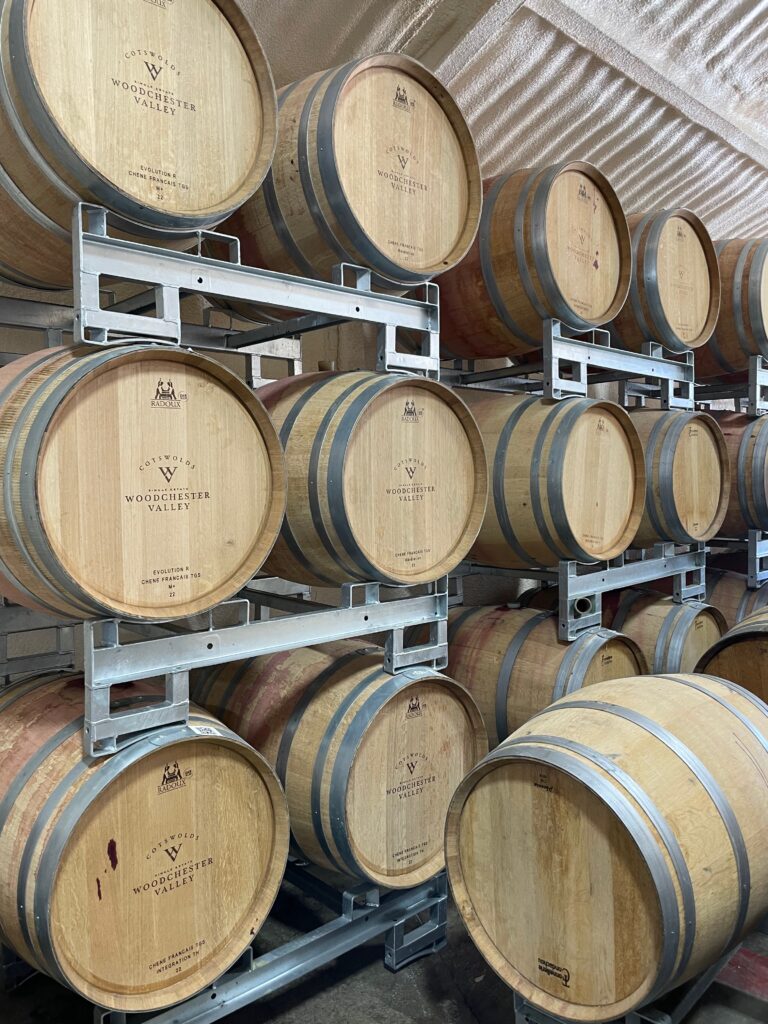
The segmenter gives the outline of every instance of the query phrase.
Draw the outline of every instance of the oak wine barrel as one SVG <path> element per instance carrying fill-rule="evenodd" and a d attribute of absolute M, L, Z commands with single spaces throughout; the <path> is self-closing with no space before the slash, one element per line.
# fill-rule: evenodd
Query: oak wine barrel
<path fill-rule="evenodd" d="M 588 630 L 571 643 L 558 640 L 557 615 L 550 611 L 484 607 L 470 608 L 458 607 L 450 610 L 448 636 L 449 663 L 446 671 L 468 689 L 480 708 L 492 748 L 547 706 L 566 694 L 602 681 L 641 674 L 647 671 L 646 661 L 637 644 L 629 638 L 607 629 Z"/>
<path fill-rule="evenodd" d="M 706 541 L 716 535 L 727 513 L 731 475 L 726 444 L 716 421 L 706 413 L 679 410 L 666 411 L 637 408 L 630 411 L 631 420 L 641 439 L 645 455 L 647 490 L 645 510 L 640 527 L 633 541 L 633 547 L 649 547 L 665 541 L 687 544 Z"/>
<path fill-rule="evenodd" d="M 4 467 L 0 501 L 0 595 L 29 607 L 84 618 L 107 615 L 152 621 L 201 613 L 233 595 L 259 570 L 280 529 L 284 507 L 284 465 L 279 440 L 265 410 L 244 383 L 217 362 L 185 350 L 165 346 L 137 345 L 100 348 L 57 348 L 24 356 L 0 369 L 0 466 Z"/>
<path fill-rule="evenodd" d="M 363 581 L 416 584 L 431 581 L 450 571 L 465 557 L 480 528 L 487 498 L 487 472 L 480 433 L 469 411 L 456 392 L 426 378 L 369 372 L 305 374 L 266 385 L 257 394 L 270 412 L 285 450 L 287 469 L 287 512 L 281 534 L 267 562 L 267 571 L 286 579 L 319 585 Z"/>
<path fill-rule="evenodd" d="M 749 529 L 768 530 L 768 421 L 763 417 L 754 418 L 737 412 L 712 410 L 711 414 L 716 421 L 725 439 L 731 471 L 730 490 L 726 515 L 720 528 L 720 534 L 725 537 L 745 538 Z"/>
<path fill-rule="evenodd" d="M 234 0 L 187 0 L 183 3 L 103 3 L 99 0 L 3 0 L 0 15 L 0 278 L 40 288 L 71 286 L 72 263 L 70 223 L 74 205 L 82 201 L 102 205 L 119 215 L 127 231 L 145 243 L 153 231 L 164 239 L 215 226 L 234 212 L 257 188 L 269 168 L 276 140 L 276 98 L 268 63 L 251 24 Z"/>
<path fill-rule="evenodd" d="M 479 164 L 472 136 L 459 108 L 444 86 L 421 64 L 404 54 L 382 53 L 355 60 L 297 82 L 281 90 L 278 139 L 274 162 L 262 188 L 227 223 L 224 229 L 240 238 L 244 262 L 278 271 L 329 280 L 335 264 L 349 263 L 372 269 L 376 285 L 395 292 L 413 288 L 462 259 L 477 232 L 482 196 Z"/>
<path fill-rule="evenodd" d="M 763 701 L 768 703 L 768 609 L 761 607 L 735 625 L 721 638 L 717 638 L 701 656 L 696 670 L 720 674 L 752 692 Z"/>
<path fill-rule="evenodd" d="M 768 708 L 748 692 L 724 680 L 702 675 L 654 675 L 604 682 L 561 699 L 518 730 L 468 774 L 451 804 L 446 831 L 447 867 L 455 901 L 469 934 L 494 971 L 532 1006 L 568 1022 L 615 1021 L 710 967 L 759 924 L 768 907 Z"/>
<path fill-rule="evenodd" d="M 445 350 L 465 358 L 511 356 L 542 349 L 543 320 L 555 318 L 574 328 L 588 330 L 612 320 L 624 304 L 629 289 L 632 257 L 628 226 L 617 195 L 599 169 L 580 160 L 539 168 L 518 170 L 485 182 L 485 198 L 478 236 L 464 261 L 440 276 L 441 338 Z"/>
<path fill-rule="evenodd" d="M 553 403 L 537 397 L 459 387 L 458 392 L 467 403 L 480 428 L 486 450 L 491 483 L 487 511 L 472 553 L 473 560 L 489 565 L 512 568 L 555 565 L 561 559 L 591 562 L 615 558 L 628 547 L 639 527 L 645 495 L 645 475 L 641 445 L 628 414 L 615 403 L 570 397 Z"/>
<path fill-rule="evenodd" d="M 718 609 L 702 602 L 688 601 L 677 603 L 670 597 L 661 597 L 656 593 L 640 590 L 627 590 L 603 595 L 603 625 L 630 637 L 639 646 L 652 672 L 676 672 L 694 670 L 702 654 L 727 630 L 725 618 Z"/>
<path fill-rule="evenodd" d="M 714 568 L 707 568 L 707 602 L 717 608 L 724 616 L 729 630 L 746 618 L 768 605 L 768 583 L 764 583 L 757 589 L 748 588 L 746 575 Z"/>
<path fill-rule="evenodd" d="M 720 307 L 720 275 L 715 247 L 702 221 L 688 209 L 672 209 L 629 216 L 628 221 L 632 236 L 633 268 L 629 298 L 610 327 L 614 342 L 625 348 L 639 352 L 644 342 L 655 341 L 676 354 L 705 345 L 715 328 Z"/>
<path fill-rule="evenodd" d="M 488 749 L 481 716 L 465 688 L 437 672 L 418 666 L 390 676 L 384 669 L 381 648 L 360 649 L 358 642 L 343 642 L 261 657 L 194 673 L 191 686 L 195 699 L 215 712 L 262 753 L 276 771 L 287 795 L 294 846 L 301 857 L 329 870 L 391 888 L 408 888 L 429 878 L 444 867 L 443 834 L 447 807 L 458 783 Z"/>
<path fill-rule="evenodd" d="M 137 739 L 108 758 L 85 757 L 82 738 L 84 690 L 81 677 L 47 677 L 16 684 L 0 693 L 0 934 L 4 943 L 33 967 L 67 985 L 98 1006 L 129 1013 L 162 1009 L 198 993 L 224 973 L 252 942 L 277 896 L 288 854 L 289 828 L 286 802 L 273 770 L 250 746 L 204 711 L 192 707 L 188 725 L 168 726 Z M 118 708 L 163 699 L 160 689 L 147 684 L 119 686 Z"/>
<path fill-rule="evenodd" d="M 733 379 L 735 375 L 743 374 L 745 380 L 751 355 L 768 355 L 768 239 L 732 239 L 716 242 L 722 285 L 722 303 L 715 331 L 706 347 L 696 354 L 696 379 Z"/>

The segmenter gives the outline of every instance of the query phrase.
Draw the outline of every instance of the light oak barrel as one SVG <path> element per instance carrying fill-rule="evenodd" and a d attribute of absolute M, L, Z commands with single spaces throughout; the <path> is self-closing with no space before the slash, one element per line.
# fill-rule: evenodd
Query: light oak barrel
<path fill-rule="evenodd" d="M 655 593 L 639 590 L 628 590 L 603 595 L 603 625 L 628 636 L 639 646 L 652 672 L 692 671 L 702 655 L 727 629 L 726 619 L 718 609 L 702 602 L 688 601 L 677 603 L 670 597 L 661 597 Z"/>
<path fill-rule="evenodd" d="M 489 468 L 490 492 L 485 519 L 471 554 L 474 560 L 490 565 L 518 568 L 555 565 L 561 559 L 590 562 L 614 558 L 627 548 L 638 530 L 645 498 L 645 474 L 641 444 L 628 414 L 615 403 L 572 397 L 555 403 L 522 394 L 501 393 L 461 387 L 458 392 L 474 414 L 483 436 Z"/>
<path fill-rule="evenodd" d="M 589 630 L 570 643 L 558 640 L 557 617 L 552 611 L 484 607 L 472 608 L 456 607 L 449 612 L 449 663 L 446 671 L 468 689 L 480 708 L 488 732 L 490 745 L 494 747 L 545 707 L 568 693 L 606 680 L 641 674 L 647 671 L 646 661 L 637 644 L 629 638 L 607 629 Z"/>
<path fill-rule="evenodd" d="M 287 512 L 280 536 L 267 562 L 268 571 L 283 578 L 321 585 L 357 581 L 373 581 L 414 584 L 434 580 L 454 568 L 466 556 L 480 528 L 487 499 L 487 472 L 481 437 L 470 411 L 455 391 L 421 377 L 367 372 L 307 374 L 265 386 L 257 392 L 272 416 L 287 457 Z"/>
<path fill-rule="evenodd" d="M 717 253 L 705 226 L 695 214 L 686 209 L 672 209 L 634 215 L 627 218 L 632 235 L 633 269 L 629 298 L 611 325 L 612 339 L 625 348 L 639 352 L 644 342 L 653 340 L 676 354 L 704 346 L 715 329 L 719 313 L 721 290 Z"/>
<path fill-rule="evenodd" d="M 696 379 L 714 379 L 729 380 L 743 373 L 745 380 L 750 357 L 754 355 L 768 356 L 768 239 L 725 239 L 715 243 L 722 281 L 722 299 L 720 313 L 715 330 L 706 347 L 696 354 Z"/>
<path fill-rule="evenodd" d="M 361 648 L 357 642 L 345 642 L 262 657 L 193 674 L 192 687 L 195 699 L 212 710 L 264 754 L 284 786 L 289 806 L 293 841 L 299 856 L 332 871 L 391 888 L 407 888 L 427 879 L 444 867 L 443 834 L 448 802 L 465 773 L 487 752 L 487 739 L 479 710 L 465 689 L 440 673 L 421 667 L 407 669 L 394 676 L 385 673 L 381 648 Z"/>
<path fill-rule="evenodd" d="M 476 233 L 483 198 L 478 159 L 471 133 L 460 110 L 446 89 L 424 66 L 404 54 L 382 53 L 353 61 L 294 83 L 281 91 L 278 143 L 272 168 L 259 192 L 228 221 L 225 229 L 241 238 L 244 261 L 278 271 L 329 280 L 335 264 L 350 263 L 372 269 L 377 286 L 398 291 L 415 287 L 463 258 Z"/>
<path fill-rule="evenodd" d="M 251 24 L 235 0 L 187 0 L 183 3 L 105 3 L 95 0 L 4 0 L 0 9 L 0 212 L 4 229 L 0 237 L 0 277 L 35 287 L 69 287 L 72 262 L 70 223 L 73 207 L 81 201 L 102 205 L 118 214 L 131 234 L 146 242 L 151 231 L 166 239 L 216 225 L 233 213 L 257 188 L 269 168 L 276 140 L 276 98 L 268 63 Z M 61 60 L 64 52 L 77 53 L 77 60 Z"/>
<path fill-rule="evenodd" d="M 768 583 L 762 584 L 759 589 L 748 589 L 746 574 L 707 568 L 707 602 L 717 608 L 724 615 L 729 630 L 746 618 L 768 605 Z"/>
<path fill-rule="evenodd" d="M 263 923 L 277 894 L 287 858 L 289 834 L 287 804 L 274 772 L 260 755 L 205 711 L 192 707 L 188 724 L 157 729 L 106 758 L 84 757 L 82 736 L 84 690 L 81 677 L 45 678 L 14 685 L 0 695 L 0 936 L 21 958 L 100 1006 L 126 1012 L 158 1010 L 192 996 L 216 980 L 241 955 Z M 114 691 L 118 708 L 163 699 L 157 686 L 129 684 Z"/>
<path fill-rule="evenodd" d="M 707 651 L 702 654 L 697 666 L 697 671 L 717 672 L 753 693 L 768 704 L 768 609 L 761 607 L 732 627 L 722 638 L 718 638 Z"/>
<path fill-rule="evenodd" d="M 768 862 L 763 854 L 768 837 L 768 709 L 750 693 L 726 681 L 703 675 L 653 675 L 602 683 L 558 701 L 516 732 L 473 770 L 459 788 L 449 811 L 446 835 L 447 867 L 456 905 L 473 940 L 494 971 L 534 1006 L 567 1022 L 615 1021 L 708 968 L 756 926 L 768 908 Z"/>
<path fill-rule="evenodd" d="M 633 547 L 649 547 L 659 542 L 672 541 L 683 544 L 706 541 L 716 535 L 727 513 L 731 475 L 725 439 L 715 420 L 707 414 L 699 412 L 651 410 L 640 408 L 630 410 L 630 416 L 642 442 L 645 455 L 647 494 L 642 522 L 633 541 Z"/>
<path fill-rule="evenodd" d="M 572 327 L 587 330 L 613 319 L 627 299 L 631 269 L 631 245 L 626 219 L 614 190 L 600 171 L 588 163 L 576 161 L 540 168 L 518 170 L 485 182 L 485 199 L 478 236 L 464 261 L 440 277 L 441 337 L 444 348 L 459 357 L 478 358 L 517 355 L 542 349 L 543 321 L 553 317 Z"/>
<path fill-rule="evenodd" d="M 167 619 L 202 612 L 236 593 L 260 568 L 279 531 L 284 508 L 284 465 L 279 440 L 264 408 L 240 380 L 215 361 L 169 346 L 138 345 L 95 349 L 54 349 L 24 357 L 0 370 L 0 593 L 17 603 L 80 617 L 112 615 L 138 619 Z"/>
<path fill-rule="evenodd" d="M 734 538 L 744 538 L 749 529 L 768 530 L 768 420 L 763 417 L 752 418 L 740 413 L 712 410 L 712 414 L 724 436 L 730 464 L 730 487 L 727 512 L 719 531 L 722 536 Z"/>

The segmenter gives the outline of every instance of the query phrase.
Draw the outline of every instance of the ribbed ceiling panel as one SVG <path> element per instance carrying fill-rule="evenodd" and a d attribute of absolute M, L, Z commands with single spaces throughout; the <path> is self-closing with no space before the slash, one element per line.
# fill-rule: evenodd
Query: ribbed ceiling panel
<path fill-rule="evenodd" d="M 472 124 L 486 175 L 493 175 L 509 169 L 579 157 L 597 163 L 613 182 L 628 212 L 659 206 L 688 206 L 703 218 L 715 237 L 768 233 L 768 173 L 765 166 L 729 144 L 715 130 L 684 115 L 678 108 L 607 63 L 528 8 L 521 8 L 487 46 L 455 74 L 442 72 Z"/>

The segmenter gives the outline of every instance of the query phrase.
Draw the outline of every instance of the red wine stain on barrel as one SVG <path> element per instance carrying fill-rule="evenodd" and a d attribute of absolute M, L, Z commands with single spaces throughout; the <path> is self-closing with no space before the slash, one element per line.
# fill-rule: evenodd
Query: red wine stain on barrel
<path fill-rule="evenodd" d="M 107 852 L 112 870 L 116 870 L 118 862 L 116 842 L 114 839 L 110 839 L 107 848 Z"/>
<path fill-rule="evenodd" d="M 97 888 L 98 898 L 100 902 L 102 899 L 102 892 L 100 880 L 97 876 L 96 883 L 97 881 Z"/>

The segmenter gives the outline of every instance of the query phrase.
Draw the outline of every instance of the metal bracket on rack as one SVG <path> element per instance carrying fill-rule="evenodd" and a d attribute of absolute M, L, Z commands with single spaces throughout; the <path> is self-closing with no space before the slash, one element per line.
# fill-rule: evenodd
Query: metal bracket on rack
<path fill-rule="evenodd" d="M 543 323 L 542 361 L 479 372 L 459 369 L 446 373 L 451 383 L 483 387 L 494 390 L 523 390 L 540 394 L 546 399 L 559 399 L 570 396 L 587 396 L 588 384 L 643 379 L 644 383 L 630 385 L 640 394 L 659 399 L 664 409 L 692 409 L 694 404 L 694 352 L 688 352 L 681 358 L 671 358 L 658 343 L 645 342 L 641 354 L 612 347 L 610 331 L 596 328 L 589 332 L 576 333 L 557 319 L 549 319 Z"/>
<path fill-rule="evenodd" d="M 75 649 L 74 630 L 79 623 L 73 620 L 63 620 L 1 601 L 0 606 L 0 688 L 11 682 L 12 678 L 27 673 L 41 673 L 73 670 L 75 666 Z M 26 647 L 33 646 L 42 648 L 34 653 L 16 654 L 13 649 L 23 637 Z"/>
<path fill-rule="evenodd" d="M 704 600 L 706 591 L 706 544 L 695 544 L 678 553 L 674 544 L 667 542 L 646 550 L 628 551 L 609 563 L 587 564 L 563 560 L 555 569 L 502 569 L 465 562 L 456 573 L 457 577 L 475 574 L 507 576 L 512 579 L 533 579 L 559 586 L 559 611 L 558 634 L 562 641 L 573 641 L 585 630 L 602 625 L 602 594 L 668 577 L 674 577 L 673 598 L 679 602 L 689 599 Z M 457 594 L 461 593 L 457 579 Z"/>
<path fill-rule="evenodd" d="M 187 329 L 181 322 L 180 293 L 195 293 L 250 303 L 255 307 L 302 311 L 290 320 L 275 320 L 251 330 L 224 335 L 220 330 L 211 331 L 208 343 L 201 341 L 206 331 L 198 327 L 190 331 L 190 339 L 208 349 L 235 351 L 256 346 L 350 320 L 379 324 L 379 364 L 381 369 L 417 372 L 440 379 L 438 286 L 431 283 L 424 286 L 425 300 L 372 292 L 370 271 L 343 263 L 334 269 L 334 281 L 312 280 L 241 265 L 238 238 L 210 232 L 195 232 L 196 252 L 183 252 L 111 237 L 107 231 L 114 218 L 103 208 L 80 203 L 73 211 L 74 275 L 74 330 L 76 342 L 104 345 L 146 338 L 175 345 L 188 342 Z M 136 310 L 120 303 L 113 308 L 101 307 L 101 277 L 143 283 L 153 290 L 156 316 L 148 315 L 144 300 Z M 397 332 L 401 329 L 414 332 L 423 339 L 419 354 L 397 350 Z M 205 244 L 222 247 L 229 253 L 228 261 L 201 255 Z M 355 286 L 344 283 L 351 275 Z"/>
<path fill-rule="evenodd" d="M 435 878 L 413 889 L 382 894 L 367 887 L 362 894 L 356 890 L 334 895 L 337 906 L 341 895 L 342 908 L 339 917 L 257 958 L 250 948 L 238 964 L 215 984 L 193 998 L 171 1009 L 149 1017 L 145 1024 L 211 1024 L 257 1001 L 271 997 L 343 955 L 373 940 L 385 940 L 385 966 L 397 971 L 419 957 L 435 952 L 446 944 L 447 884 L 444 872 Z M 127 1015 L 94 1007 L 94 1024 L 127 1024 Z M 285 878 L 315 896 L 320 896 L 320 883 L 300 880 L 301 869 L 289 867 Z M 418 920 L 416 927 L 406 930 Z"/>
<path fill-rule="evenodd" d="M 748 373 L 748 381 L 733 384 L 719 383 L 704 383 L 697 385 L 695 395 L 697 405 L 719 400 L 732 400 L 736 411 L 744 411 L 747 415 L 756 417 L 768 414 L 768 363 L 762 355 L 754 355 L 749 358 Z"/>
<path fill-rule="evenodd" d="M 242 594 L 243 599 L 222 605 L 209 614 L 207 628 L 190 631 L 189 621 L 156 625 L 110 619 L 84 623 L 85 718 L 84 745 L 87 755 L 102 756 L 115 751 L 119 741 L 151 728 L 186 721 L 188 714 L 188 673 L 193 670 L 265 654 L 364 635 L 396 631 L 400 639 L 388 640 L 384 666 L 393 673 L 412 664 L 426 664 L 443 668 L 447 662 L 445 620 L 447 616 L 447 577 L 425 586 L 426 593 L 416 596 L 405 595 L 391 600 L 380 600 L 380 583 L 348 584 L 341 588 L 341 607 L 330 607 L 277 592 L 268 580 L 266 589 L 260 591 L 258 578 Z M 165 699 L 141 708 L 111 709 L 110 690 L 113 685 L 157 677 L 165 678 Z M 407 627 L 430 625 L 430 642 L 415 648 L 403 648 L 401 632 Z M 284 617 L 252 619 L 249 603 L 295 613 Z M 216 627 L 214 618 L 228 608 L 237 612 L 240 621 L 235 625 Z M 140 639 L 123 643 L 121 629 L 140 635 Z"/>
<path fill-rule="evenodd" d="M 732 538 L 718 537 L 711 542 L 717 546 L 729 547 L 732 551 L 744 553 L 746 563 L 747 589 L 758 590 L 768 581 L 768 532 L 759 530 L 749 529 L 746 538 Z"/>

